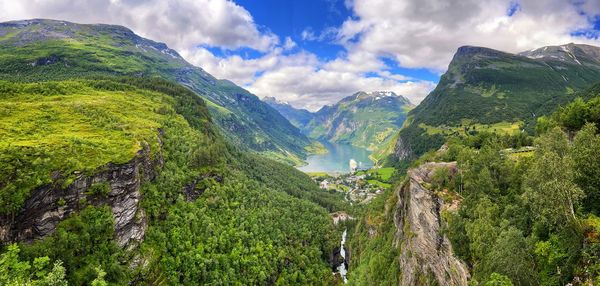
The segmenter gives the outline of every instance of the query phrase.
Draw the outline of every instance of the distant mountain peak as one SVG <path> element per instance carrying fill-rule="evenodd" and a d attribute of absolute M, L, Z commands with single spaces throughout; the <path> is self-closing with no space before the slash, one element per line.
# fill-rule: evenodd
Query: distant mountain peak
<path fill-rule="evenodd" d="M 80 24 L 61 20 L 41 19 L 29 19 L 4 22 L 0 23 L 0 29 L 5 28 L 19 30 L 19 34 L 11 40 L 15 46 L 20 46 L 40 41 L 49 40 L 80 39 L 87 36 L 98 37 L 102 34 L 113 38 L 122 45 L 129 43 L 133 44 L 136 49 L 146 52 L 153 52 L 160 53 L 180 62 L 186 61 L 174 50 L 169 48 L 165 43 L 159 42 L 144 38 L 136 34 L 130 29 L 126 27 L 118 25 L 102 24 Z"/>
<path fill-rule="evenodd" d="M 277 98 L 273 97 L 265 96 L 262 100 L 267 103 L 271 103 L 287 105 L 291 106 L 290 102 L 278 100 Z"/>
<path fill-rule="evenodd" d="M 358 92 L 358 94 L 363 94 L 372 97 L 385 97 L 394 96 L 398 96 L 397 94 L 392 91 L 374 91 L 368 92 L 360 91 L 362 92 Z"/>
<path fill-rule="evenodd" d="M 263 97 L 263 101 L 268 102 L 275 102 L 279 103 L 279 102 L 275 97 L 271 97 L 267 96 L 265 97 Z"/>
<path fill-rule="evenodd" d="M 564 45 L 552 46 L 547 46 L 519 53 L 518 55 L 527 57 L 533 59 L 555 60 L 582 65 L 585 63 L 589 63 L 600 64 L 600 47 L 582 44 L 569 43 Z"/>
<path fill-rule="evenodd" d="M 389 98 L 394 98 L 395 100 L 399 100 L 405 104 L 411 104 L 409 100 L 405 96 L 399 95 L 392 91 L 373 91 L 367 92 L 363 91 L 359 91 L 353 95 L 345 98 L 339 102 L 348 102 L 356 100 L 360 100 L 371 99 L 375 101 L 381 100 L 386 98 L 391 99 Z"/>

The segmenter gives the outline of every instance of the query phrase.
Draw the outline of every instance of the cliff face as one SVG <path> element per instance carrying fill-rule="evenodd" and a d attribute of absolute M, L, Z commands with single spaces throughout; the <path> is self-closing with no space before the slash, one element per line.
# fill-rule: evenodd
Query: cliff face
<path fill-rule="evenodd" d="M 424 185 L 431 182 L 432 175 L 437 168 L 444 167 L 449 169 L 452 175 L 456 172 L 456 163 L 427 163 L 417 168 L 408 171 L 409 181 L 397 191 L 398 201 L 395 212 L 394 219 L 397 229 L 395 241 L 400 250 L 400 262 L 401 272 L 400 285 L 428 285 L 434 283 L 441 285 L 466 285 L 470 276 L 466 265 L 453 255 L 452 247 L 446 236 L 441 233 L 442 223 L 440 211 L 448 207 L 435 193 L 425 188 Z"/>
<path fill-rule="evenodd" d="M 394 149 L 394 155 L 401 161 L 405 160 L 409 160 L 412 156 L 413 153 L 410 147 L 407 143 L 405 143 L 402 137 L 403 136 L 399 136 L 396 142 Z"/>
<path fill-rule="evenodd" d="M 107 205 L 111 207 L 115 222 L 115 238 L 121 247 L 133 247 L 143 239 L 147 226 L 147 219 L 139 204 L 141 199 L 140 187 L 143 182 L 152 180 L 156 176 L 156 171 L 163 163 L 162 157 L 158 156 L 153 161 L 150 157 L 149 149 L 145 148 L 131 161 L 122 165 L 109 164 L 93 175 L 88 176 L 80 175 L 68 186 L 63 188 L 60 184 L 53 184 L 41 187 L 33 190 L 30 197 L 17 214 L 9 216 L 0 216 L 0 242 L 5 243 L 20 241 L 30 241 L 53 233 L 58 223 L 89 204 L 96 206 Z"/>

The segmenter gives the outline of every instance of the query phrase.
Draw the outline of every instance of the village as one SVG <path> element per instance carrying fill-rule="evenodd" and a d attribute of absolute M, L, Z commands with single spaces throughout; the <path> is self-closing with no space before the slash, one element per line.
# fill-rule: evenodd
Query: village
<path fill-rule="evenodd" d="M 371 200 L 391 186 L 390 179 L 394 171 L 394 168 L 376 168 L 361 170 L 358 169 L 356 161 L 350 160 L 349 164 L 351 172 L 347 173 L 313 173 L 309 175 L 318 183 L 321 189 L 337 191 L 345 194 L 345 199 L 352 203 L 365 204 L 371 201 Z"/>

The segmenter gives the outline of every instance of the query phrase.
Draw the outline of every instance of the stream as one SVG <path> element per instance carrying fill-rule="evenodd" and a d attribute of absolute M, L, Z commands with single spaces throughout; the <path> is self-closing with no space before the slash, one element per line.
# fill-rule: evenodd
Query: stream
<path fill-rule="evenodd" d="M 345 248 L 344 248 L 346 240 L 347 233 L 347 229 L 345 229 L 342 235 L 342 238 L 340 248 L 340 255 L 342 256 L 343 260 L 341 264 L 337 267 L 338 272 L 341 276 L 343 280 L 344 283 L 347 283 L 347 275 L 346 262 L 347 264 L 346 255 Z"/>

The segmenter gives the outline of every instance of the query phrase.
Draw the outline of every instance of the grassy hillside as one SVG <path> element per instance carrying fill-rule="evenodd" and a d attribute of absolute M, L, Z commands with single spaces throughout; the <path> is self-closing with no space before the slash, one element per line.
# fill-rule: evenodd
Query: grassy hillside
<path fill-rule="evenodd" d="M 0 77 L 13 80 L 65 79 L 87 75 L 108 74 L 156 76 L 183 84 L 210 102 L 209 109 L 215 122 L 227 139 L 237 145 L 257 152 L 278 153 L 280 158 L 291 157 L 297 161 L 305 157 L 304 147 L 311 143 L 301 132 L 273 109 L 245 90 L 226 80 L 218 80 L 200 68 L 191 65 L 164 44 L 141 38 L 128 29 L 120 26 L 102 25 L 83 25 L 60 21 L 44 20 L 27 20 L 0 24 Z"/>
<path fill-rule="evenodd" d="M 570 44 L 554 48 L 541 49 L 534 55 L 526 54 L 516 55 L 485 48 L 467 46 L 459 48 L 448 68 L 434 91 L 429 94 L 422 103 L 410 112 L 408 123 L 401 132 L 396 149 L 396 155 L 402 159 L 414 158 L 429 149 L 422 149 L 423 141 L 430 141 L 433 148 L 439 147 L 442 142 L 431 135 L 437 134 L 446 135 L 464 130 L 466 132 L 495 129 L 499 132 L 514 133 L 517 128 L 532 132 L 536 118 L 551 113 L 559 106 L 574 99 L 574 94 L 590 86 L 600 80 L 600 64 L 593 51 L 600 49 L 595 47 Z"/>

